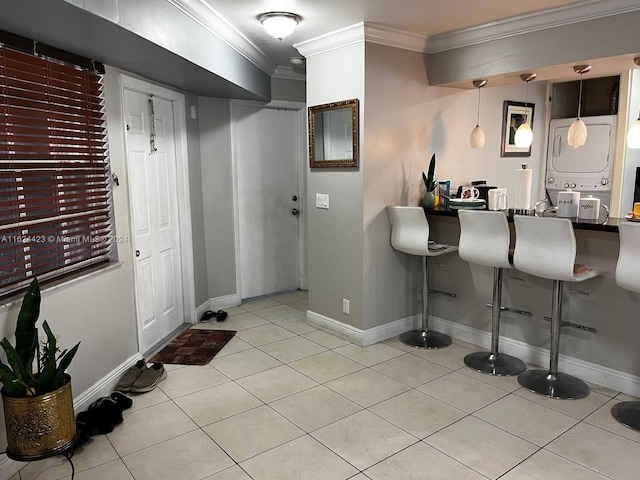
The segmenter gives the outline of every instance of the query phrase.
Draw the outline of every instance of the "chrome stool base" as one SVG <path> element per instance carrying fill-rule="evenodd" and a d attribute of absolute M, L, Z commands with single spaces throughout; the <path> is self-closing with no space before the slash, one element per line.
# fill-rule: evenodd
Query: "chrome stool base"
<path fill-rule="evenodd" d="M 611 412 L 615 419 L 622 424 L 633 430 L 640 431 L 640 401 L 626 401 L 615 404 L 611 409 Z"/>
<path fill-rule="evenodd" d="M 402 343 L 411 346 L 428 349 L 436 349 L 450 346 L 452 343 L 451 337 L 445 334 L 433 331 L 418 330 L 414 330 L 401 334 L 399 338 Z"/>
<path fill-rule="evenodd" d="M 479 372 L 500 376 L 511 376 L 520 374 L 526 370 L 526 366 L 522 361 L 515 357 L 502 353 L 493 354 L 492 352 L 475 352 L 469 354 L 464 357 L 464 363 L 470 368 Z"/>
<path fill-rule="evenodd" d="M 590 391 L 589 387 L 582 381 L 577 378 L 567 374 L 561 373 L 552 374 L 547 370 L 529 370 L 522 373 L 518 376 L 518 381 L 520 385 L 535 393 L 552 398 L 563 399 L 578 399 L 586 397 Z"/>

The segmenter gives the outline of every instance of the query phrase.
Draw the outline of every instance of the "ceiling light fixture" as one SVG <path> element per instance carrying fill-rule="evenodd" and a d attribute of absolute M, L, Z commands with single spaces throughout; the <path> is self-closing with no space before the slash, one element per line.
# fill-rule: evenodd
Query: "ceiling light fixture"
<path fill-rule="evenodd" d="M 577 65 L 573 67 L 575 72 L 580 74 L 580 87 L 579 92 L 578 115 L 575 121 L 571 125 L 568 132 L 567 139 L 569 145 L 575 147 L 583 146 L 586 142 L 587 136 L 587 130 L 586 126 L 580 117 L 581 109 L 582 86 L 583 80 L 583 74 L 587 73 L 592 69 L 591 65 Z"/>
<path fill-rule="evenodd" d="M 640 113 L 638 118 L 633 124 L 630 128 L 627 135 L 627 147 L 636 149 L 640 148 Z M 640 67 L 640 57 L 634 57 L 634 63 Z"/>
<path fill-rule="evenodd" d="M 516 131 L 514 139 L 515 146 L 518 148 L 529 148 L 532 143 L 533 135 L 531 127 L 529 115 L 526 116 L 526 121 L 520 125 Z M 525 110 L 526 112 L 528 97 L 528 83 L 536 78 L 537 75 L 534 73 L 520 74 L 520 79 L 526 83 L 525 106 Z"/>
<path fill-rule="evenodd" d="M 484 133 L 482 129 L 479 125 L 480 101 L 480 89 L 487 84 L 487 79 L 481 79 L 479 80 L 474 80 L 473 84 L 478 90 L 477 122 L 476 127 L 472 131 L 470 137 L 470 144 L 472 148 L 483 148 L 485 143 L 485 137 Z"/>
<path fill-rule="evenodd" d="M 270 12 L 259 15 L 258 19 L 268 33 L 280 41 L 284 38 L 291 34 L 302 19 L 299 15 L 293 13 L 283 12 Z"/>

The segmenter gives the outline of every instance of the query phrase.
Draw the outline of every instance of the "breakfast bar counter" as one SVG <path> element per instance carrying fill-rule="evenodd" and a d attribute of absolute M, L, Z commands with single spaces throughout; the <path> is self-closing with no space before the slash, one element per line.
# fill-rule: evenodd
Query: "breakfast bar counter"
<path fill-rule="evenodd" d="M 627 222 L 626 218 L 610 217 L 602 217 L 597 220 L 592 220 L 573 218 L 572 223 L 575 230 L 588 230 L 608 232 L 618 232 L 618 226 L 620 223 Z M 459 209 L 455 208 L 451 208 L 447 206 L 440 205 L 433 208 L 424 208 L 426 215 L 435 215 L 451 217 L 458 217 L 458 213 Z M 512 209 L 510 209 L 504 213 L 506 213 L 508 222 L 512 223 L 514 214 Z M 554 215 L 543 215 L 546 216 L 556 216 Z"/>
<path fill-rule="evenodd" d="M 596 333 L 573 328 L 563 329 L 560 360 L 561 370 L 584 380 L 617 389 L 636 396 L 640 396 L 640 351 L 636 342 L 640 336 L 640 323 L 637 312 L 640 307 L 640 295 L 624 290 L 616 284 L 615 273 L 619 250 L 618 226 L 629 221 L 624 218 L 603 218 L 598 221 L 574 219 L 573 223 L 577 248 L 576 263 L 600 269 L 604 274 L 579 284 L 567 283 L 562 315 L 565 320 L 594 329 Z M 430 288 L 457 294 L 455 298 L 444 295 L 434 295 L 430 304 L 430 321 L 433 329 L 473 344 L 488 347 L 491 327 L 491 309 L 484 306 L 491 301 L 493 269 L 464 261 L 456 254 L 440 257 L 433 265 L 433 276 Z M 504 273 L 503 304 L 519 310 L 531 312 L 530 318 L 507 311 L 503 312 L 500 330 L 501 344 L 504 352 L 536 365 L 548 365 L 549 323 L 544 319 L 551 315 L 552 282 L 511 268 Z M 431 209 L 425 209 L 429 225 L 429 239 L 438 243 L 459 245 L 460 227 L 457 209 L 439 206 Z M 512 214 L 505 212 L 510 223 L 512 249 L 517 243 Z"/>

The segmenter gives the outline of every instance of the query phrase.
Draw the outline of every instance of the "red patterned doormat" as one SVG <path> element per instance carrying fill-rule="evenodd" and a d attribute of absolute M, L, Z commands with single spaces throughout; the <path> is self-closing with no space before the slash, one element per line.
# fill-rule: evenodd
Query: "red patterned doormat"
<path fill-rule="evenodd" d="M 237 331 L 192 329 L 188 329 L 173 340 L 159 352 L 151 358 L 150 362 L 159 362 L 169 364 L 196 365 L 207 365 L 214 357 L 235 334 Z"/>

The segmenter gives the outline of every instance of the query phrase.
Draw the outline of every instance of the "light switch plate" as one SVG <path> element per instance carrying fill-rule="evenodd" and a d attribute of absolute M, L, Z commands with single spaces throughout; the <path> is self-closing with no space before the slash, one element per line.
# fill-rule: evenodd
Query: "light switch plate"
<path fill-rule="evenodd" d="M 316 208 L 325 209 L 329 209 L 329 195 L 327 194 L 316 194 Z"/>

